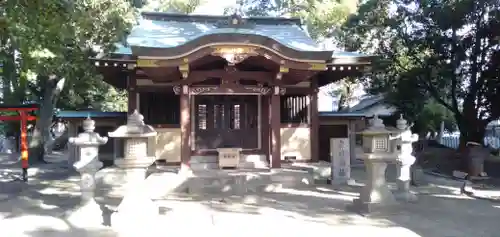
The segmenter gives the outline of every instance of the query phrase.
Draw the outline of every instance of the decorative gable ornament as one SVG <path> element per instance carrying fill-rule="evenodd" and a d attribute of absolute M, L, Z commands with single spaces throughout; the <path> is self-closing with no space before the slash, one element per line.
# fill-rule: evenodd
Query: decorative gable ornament
<path fill-rule="evenodd" d="M 240 15 L 240 14 L 235 13 L 228 17 L 230 18 L 218 22 L 214 25 L 218 28 L 244 28 L 251 29 L 255 27 L 255 24 L 253 24 L 249 22 Z"/>

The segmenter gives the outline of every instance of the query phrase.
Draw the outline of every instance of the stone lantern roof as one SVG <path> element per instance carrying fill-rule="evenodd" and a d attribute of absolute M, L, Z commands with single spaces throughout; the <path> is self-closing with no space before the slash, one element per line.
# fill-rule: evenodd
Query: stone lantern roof
<path fill-rule="evenodd" d="M 358 134 L 369 135 L 378 135 L 391 134 L 395 132 L 385 126 L 382 119 L 379 118 L 377 114 L 375 114 L 373 119 L 370 120 L 368 128 L 360 132 L 358 132 Z"/>
<path fill-rule="evenodd" d="M 119 127 L 114 131 L 109 133 L 109 137 L 152 137 L 158 135 L 154 128 L 144 123 L 144 116 L 140 114 L 136 109 L 132 114 L 128 116 L 127 124 Z"/>

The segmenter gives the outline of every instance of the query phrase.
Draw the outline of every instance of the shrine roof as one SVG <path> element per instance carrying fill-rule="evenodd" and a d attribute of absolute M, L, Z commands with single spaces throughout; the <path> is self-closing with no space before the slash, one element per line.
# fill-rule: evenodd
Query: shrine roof
<path fill-rule="evenodd" d="M 9 110 L 13 110 L 20 109 L 18 110 L 29 109 L 38 109 L 40 106 L 38 104 L 34 103 L 31 103 L 27 104 L 0 104 L 0 110 L 4 110 L 2 111 Z"/>
<path fill-rule="evenodd" d="M 274 40 L 285 46 L 298 51 L 319 52 L 324 51 L 307 33 L 301 26 L 300 20 L 296 18 L 281 18 L 259 17 L 241 18 L 241 23 L 234 25 L 229 22 L 229 16 L 217 16 L 195 15 L 176 14 L 151 12 L 144 12 L 139 20 L 137 25 L 133 27 L 126 41 L 126 46 L 122 44 L 117 44 L 116 54 L 132 54 L 132 47 L 165 48 L 171 48 L 183 45 L 189 42 L 204 36 L 213 35 L 235 34 L 248 35 L 255 35 L 269 38 Z"/>
<path fill-rule="evenodd" d="M 319 116 L 324 117 L 357 117 L 357 118 L 367 116 L 363 113 L 355 112 L 351 112 L 333 111 L 320 111 L 319 114 Z"/>
<path fill-rule="evenodd" d="M 113 112 L 93 111 L 60 111 L 55 114 L 56 117 L 61 118 L 85 118 L 89 117 L 94 118 L 118 118 L 122 117 L 126 118 L 127 114 L 126 112 Z"/>

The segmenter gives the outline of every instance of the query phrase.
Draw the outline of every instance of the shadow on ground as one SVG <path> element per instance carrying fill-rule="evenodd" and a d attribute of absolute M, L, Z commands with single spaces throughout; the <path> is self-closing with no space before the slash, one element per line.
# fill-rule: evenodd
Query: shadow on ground
<path fill-rule="evenodd" d="M 357 197 L 361 186 L 338 186 L 322 185 L 301 189 L 281 189 L 274 193 L 249 194 L 243 197 L 217 195 L 191 196 L 168 195 L 157 201 L 162 225 L 157 228 L 165 234 L 176 228 L 181 230 L 187 235 L 203 232 L 203 228 L 181 228 L 177 224 L 189 225 L 193 223 L 199 224 L 204 221 L 209 225 L 216 225 L 224 228 L 247 230 L 248 234 L 255 230 L 265 234 L 268 229 L 276 230 L 266 233 L 281 233 L 288 230 L 293 237 L 312 232 L 342 234 L 353 236 L 386 236 L 390 234 L 401 236 L 443 237 L 448 236 L 458 237 L 467 236 L 496 237 L 500 231 L 500 227 L 497 222 L 500 215 L 500 206 L 495 203 L 464 196 L 459 193 L 460 182 L 441 178 L 429 177 L 430 184 L 413 190 L 419 193 L 419 201 L 415 203 L 402 204 L 393 211 L 367 217 L 346 211 L 346 207 Z M 83 228 L 72 224 L 65 219 L 65 211 L 77 208 L 80 201 L 77 173 L 72 170 L 56 164 L 44 164 L 32 169 L 32 178 L 28 184 L 13 185 L 13 195 L 17 197 L 0 201 L 0 227 L 7 236 L 45 236 L 117 236 L 108 228 Z M 364 171 L 358 168 L 352 170 L 352 176 L 361 184 L 364 179 Z M 5 181 L 16 167 L 0 163 L 0 172 L 7 175 Z M 394 167 L 390 167 L 387 175 L 391 187 L 394 187 Z M 11 233 L 23 233 L 23 235 L 8 234 L 5 229 L 19 230 Z"/>
<path fill-rule="evenodd" d="M 48 163 L 31 165 L 28 171 L 29 177 L 28 183 L 23 182 L 18 179 L 21 173 L 21 166 L 17 155 L 0 155 L 0 194 L 3 198 L 0 201 L 0 224 L 2 231 L 1 236 L 70 236 L 112 236 L 98 234 L 98 232 L 106 231 L 99 228 L 95 230 L 89 229 L 81 229 L 70 224 L 66 219 L 67 214 L 71 211 L 76 209 L 80 204 L 79 176 L 77 172 L 67 166 L 65 161 L 60 159 L 60 153 L 47 158 Z"/>
<path fill-rule="evenodd" d="M 500 207 L 491 202 L 471 198 L 460 194 L 459 190 L 461 183 L 455 181 L 430 177 L 430 185 L 414 188 L 419 194 L 419 201 L 415 203 L 405 203 L 390 211 L 379 213 L 366 217 L 347 211 L 347 206 L 351 204 L 353 199 L 357 197 L 361 186 L 342 186 L 318 185 L 312 188 L 300 189 L 283 189 L 276 193 L 268 193 L 249 195 L 242 197 L 224 197 L 216 195 L 192 196 L 167 196 L 159 202 L 166 216 L 175 211 L 181 203 L 201 204 L 209 213 L 215 213 L 212 218 L 215 224 L 244 226 L 249 224 L 239 224 L 231 220 L 242 214 L 254 216 L 246 218 L 248 222 L 260 223 L 268 217 L 280 223 L 280 229 L 284 226 L 289 229 L 293 229 L 304 223 L 314 224 L 314 228 L 322 226 L 328 226 L 341 232 L 350 233 L 350 236 L 365 236 L 367 231 L 373 236 L 392 234 L 403 236 L 443 237 L 448 236 L 460 237 L 476 236 L 489 237 L 498 236 L 500 229 L 497 222 L 500 215 Z M 364 179 L 362 169 L 354 169 L 353 176 L 362 183 Z M 394 181 L 395 176 L 390 170 L 387 175 L 389 181 Z M 227 218 L 217 218 L 225 213 L 229 214 Z M 269 223 L 261 223 L 269 228 L 273 228 Z M 390 186 L 394 187 L 394 183 L 390 182 Z"/>

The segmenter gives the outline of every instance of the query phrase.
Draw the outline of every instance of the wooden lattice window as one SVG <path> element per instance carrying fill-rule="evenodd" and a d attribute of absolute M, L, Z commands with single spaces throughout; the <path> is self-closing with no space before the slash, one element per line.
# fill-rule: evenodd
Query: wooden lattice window
<path fill-rule="evenodd" d="M 240 110 L 241 106 L 238 104 L 234 104 L 232 107 L 231 116 L 232 114 L 231 123 L 231 129 L 240 129 L 241 127 L 241 123 L 240 125 L 241 120 L 240 115 L 241 117 Z"/>
<path fill-rule="evenodd" d="M 201 130 L 206 130 L 207 128 L 207 105 L 203 104 L 199 104 L 198 107 L 198 128 Z"/>
<path fill-rule="evenodd" d="M 309 123 L 309 99 L 307 95 L 286 95 L 281 97 L 280 101 L 281 117 L 281 123 Z"/>
<path fill-rule="evenodd" d="M 180 96 L 172 93 L 158 92 L 140 92 L 139 95 L 140 100 L 139 111 L 144 117 L 145 124 L 158 125 L 180 125 Z"/>

